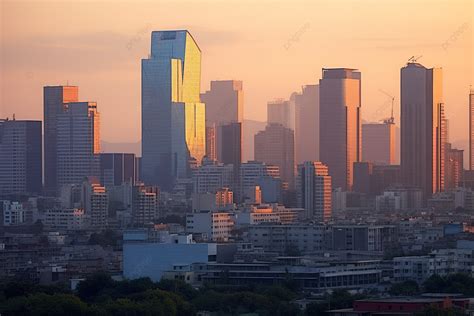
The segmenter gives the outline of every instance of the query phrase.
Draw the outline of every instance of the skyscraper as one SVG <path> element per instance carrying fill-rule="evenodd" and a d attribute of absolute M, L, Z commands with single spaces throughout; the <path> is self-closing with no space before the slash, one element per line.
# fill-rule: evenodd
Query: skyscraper
<path fill-rule="evenodd" d="M 142 59 L 142 166 L 143 180 L 148 183 L 159 185 L 165 189 L 170 189 L 177 178 L 190 178 L 190 164 L 199 165 L 205 154 L 205 105 L 200 102 L 201 51 L 190 33 L 184 29 L 178 31 L 153 31 L 151 38 L 151 53 L 148 59 Z"/>
<path fill-rule="evenodd" d="M 306 161 L 319 161 L 319 85 L 307 85 L 302 87 L 302 92 L 295 95 L 295 153 L 296 163 L 300 164 Z"/>
<path fill-rule="evenodd" d="M 387 120 L 382 123 L 370 123 L 362 124 L 362 161 L 371 162 L 377 164 L 383 164 L 388 165 L 395 164 L 395 125 L 392 120 Z"/>
<path fill-rule="evenodd" d="M 323 69 L 322 78 L 320 81 L 320 159 L 323 164 L 327 165 L 329 169 L 329 173 L 332 177 L 332 184 L 335 189 L 339 187 L 343 190 L 351 191 L 353 180 L 353 163 L 361 160 L 361 146 L 362 148 L 361 133 L 361 73 L 353 69 L 341 68 Z"/>
<path fill-rule="evenodd" d="M 100 153 L 100 184 L 106 187 L 122 185 L 125 182 L 129 182 L 132 186 L 138 181 L 137 166 L 137 160 L 134 153 Z"/>
<path fill-rule="evenodd" d="M 294 130 L 295 126 L 294 121 L 295 117 L 294 106 L 289 100 L 278 99 L 267 103 L 267 124 L 280 124 L 287 128 Z"/>
<path fill-rule="evenodd" d="M 41 121 L 11 120 L 0 120 L 0 194 L 40 194 L 42 191 L 42 126 Z"/>
<path fill-rule="evenodd" d="M 56 145 L 57 155 L 57 185 L 59 190 L 63 185 L 76 184 L 81 184 L 87 176 L 99 176 L 100 132 L 100 115 L 98 111 L 96 102 L 71 102 L 65 105 L 63 111 L 57 114 L 56 130 L 57 134 L 57 141 Z"/>
<path fill-rule="evenodd" d="M 418 63 L 409 62 L 406 66 L 401 69 L 401 161 L 402 179 L 406 185 L 422 189 L 425 199 L 430 198 L 433 193 L 444 190 L 444 171 L 446 131 L 444 113 L 444 106 L 442 99 L 442 68 L 429 69 Z"/>
<path fill-rule="evenodd" d="M 464 150 L 457 149 L 452 147 L 451 143 L 446 143 L 446 147 L 445 156 L 446 154 L 445 163 L 445 181 L 444 179 L 445 190 L 451 190 L 456 188 L 460 186 L 462 180 L 463 172 L 463 162 Z"/>
<path fill-rule="evenodd" d="M 210 85 L 210 89 L 201 95 L 201 99 L 206 105 L 206 128 L 211 134 L 211 129 L 214 128 L 214 138 L 207 141 L 207 146 L 208 158 L 212 159 L 212 148 L 215 148 L 216 159 L 220 162 L 226 163 L 233 163 L 234 159 L 238 160 L 237 169 L 241 161 L 242 151 L 242 141 L 241 137 L 242 133 L 243 113 L 243 86 L 242 81 L 234 80 L 221 80 L 217 81 L 211 81 Z M 235 152 L 234 158 L 229 162 L 229 154 L 232 150 L 231 147 L 235 147 L 239 152 Z M 233 136 L 229 138 L 230 132 Z M 239 127 L 240 132 L 236 131 Z M 232 143 L 227 142 L 232 140 Z"/>
<path fill-rule="evenodd" d="M 289 128 L 287 128 L 280 124 L 269 124 L 264 131 L 261 131 L 255 135 L 255 160 L 268 164 L 278 166 L 280 170 L 281 180 L 287 183 L 290 190 L 294 190 L 294 173 L 295 169 L 294 158 L 294 131 Z"/>
<path fill-rule="evenodd" d="M 216 81 L 211 81 L 210 85 L 210 89 L 201 95 L 201 99 L 206 105 L 206 126 L 209 124 L 216 124 L 217 126 L 234 122 L 243 122 L 243 85 L 242 81 L 236 80 L 220 80 Z"/>
<path fill-rule="evenodd" d="M 300 207 L 305 209 L 306 216 L 304 217 L 311 219 L 316 219 L 320 221 L 326 221 L 331 218 L 332 204 L 332 194 L 331 177 L 328 173 L 328 167 L 320 162 L 306 162 L 298 166 L 297 193 L 298 203 Z"/>
<path fill-rule="evenodd" d="M 469 168 L 470 170 L 474 170 L 474 89 L 470 89 L 469 98 Z"/>
<path fill-rule="evenodd" d="M 57 115 L 63 111 L 65 105 L 70 102 L 78 102 L 78 86 L 46 86 L 43 91 L 44 103 L 44 180 L 45 192 L 48 194 L 56 194 L 59 188 L 57 186 Z"/>

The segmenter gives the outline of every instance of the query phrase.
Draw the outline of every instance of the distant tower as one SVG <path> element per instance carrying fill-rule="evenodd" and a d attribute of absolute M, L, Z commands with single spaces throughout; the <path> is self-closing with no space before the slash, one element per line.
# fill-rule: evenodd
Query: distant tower
<path fill-rule="evenodd" d="M 295 169 L 294 158 L 294 131 L 279 124 L 269 124 L 264 131 L 261 131 L 255 135 L 255 160 L 266 164 L 278 166 L 280 171 L 281 180 L 287 183 L 290 190 L 294 190 L 294 173 Z"/>
<path fill-rule="evenodd" d="M 302 92 L 295 95 L 295 151 L 296 163 L 300 164 L 306 161 L 319 161 L 319 100 L 319 85 L 307 85 L 302 87 Z"/>
<path fill-rule="evenodd" d="M 63 185 L 76 184 L 82 184 L 85 178 L 91 176 L 99 177 L 100 171 L 100 115 L 98 111 L 96 102 L 70 102 L 65 107 L 63 111 L 57 115 L 57 183 L 59 190 Z"/>
<path fill-rule="evenodd" d="M 425 199 L 430 198 L 433 193 L 444 190 L 444 172 L 446 132 L 446 121 L 444 115 L 444 105 L 442 99 L 442 68 L 429 69 L 416 62 L 410 62 L 401 69 L 401 163 L 402 179 L 406 185 L 422 189 Z"/>
<path fill-rule="evenodd" d="M 362 143 L 361 138 L 361 73 L 353 69 L 341 68 L 323 69 L 322 79 L 320 81 L 320 158 L 321 162 L 328 166 L 334 188 L 340 188 L 344 191 L 351 191 L 353 182 L 353 163 L 361 160 Z"/>
<path fill-rule="evenodd" d="M 44 181 L 45 193 L 53 195 L 57 194 L 60 188 L 57 187 L 57 117 L 64 109 L 69 102 L 78 102 L 78 86 L 47 86 L 43 88 L 44 106 Z"/>
<path fill-rule="evenodd" d="M 470 88 L 469 99 L 469 168 L 470 170 L 474 170 L 474 89 Z"/>
<path fill-rule="evenodd" d="M 376 164 L 389 165 L 395 164 L 395 125 L 393 120 L 388 119 L 381 123 L 368 123 L 362 124 L 362 161 L 371 162 Z"/>
<path fill-rule="evenodd" d="M 42 126 L 41 121 L 13 120 L 4 120 L 0 119 L 0 194 L 41 194 L 42 190 Z"/>
<path fill-rule="evenodd" d="M 178 31 L 153 31 L 151 37 L 151 54 L 149 58 L 142 61 L 142 179 L 149 184 L 159 185 L 166 190 L 172 188 L 176 179 L 190 177 L 191 161 L 199 166 L 205 154 L 205 105 L 200 102 L 201 52 L 197 44 L 189 32 L 185 30 Z"/>

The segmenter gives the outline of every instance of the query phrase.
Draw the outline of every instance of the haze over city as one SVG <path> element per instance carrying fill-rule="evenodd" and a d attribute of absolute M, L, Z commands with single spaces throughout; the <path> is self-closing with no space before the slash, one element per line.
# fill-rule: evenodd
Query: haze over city
<path fill-rule="evenodd" d="M 474 19 L 474 0 L 458 0 L 206 1 L 46 1 L 0 0 L 0 315 L 87 316 L 91 315 L 254 316 L 433 316 L 474 315 Z"/>
<path fill-rule="evenodd" d="M 387 1 L 225 1 L 143 1 L 127 2 L 101 1 L 52 2 L 44 1 L 2 1 L 0 6 L 1 16 L 1 56 L 0 117 L 16 115 L 25 119 L 42 119 L 41 97 L 43 86 L 71 84 L 81 86 L 81 99 L 98 101 L 102 115 L 102 140 L 109 142 L 140 142 L 140 58 L 146 58 L 149 52 L 151 30 L 186 29 L 191 31 L 202 51 L 202 70 L 201 91 L 209 90 L 209 81 L 221 79 L 237 79 L 243 81 L 245 93 L 244 119 L 266 121 L 266 103 L 276 98 L 286 98 L 306 84 L 316 84 L 321 77 L 321 68 L 344 67 L 359 69 L 363 74 L 362 97 L 362 118 L 367 121 L 378 121 L 390 116 L 390 98 L 379 90 L 395 96 L 395 119 L 399 126 L 400 82 L 400 69 L 410 57 L 422 55 L 419 61 L 427 66 L 443 68 L 444 86 L 444 100 L 450 125 L 450 141 L 467 151 L 466 91 L 473 82 L 473 2 L 469 0 L 462 1 Z"/>

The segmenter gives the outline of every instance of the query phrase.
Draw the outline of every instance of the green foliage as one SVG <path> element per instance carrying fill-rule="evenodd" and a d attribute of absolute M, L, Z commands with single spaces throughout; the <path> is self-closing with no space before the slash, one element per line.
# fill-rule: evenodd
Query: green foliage
<path fill-rule="evenodd" d="M 90 238 L 88 243 L 91 245 L 100 245 L 104 247 L 111 246 L 115 246 L 120 238 L 116 233 L 114 230 L 106 230 L 100 233 L 95 233 L 91 234 Z"/>
<path fill-rule="evenodd" d="M 460 293 L 465 295 L 470 296 L 474 295 L 474 278 L 466 274 L 453 274 L 443 277 L 436 275 L 432 276 L 424 282 L 423 286 L 426 292 L 452 293 Z"/>
<path fill-rule="evenodd" d="M 392 286 L 389 291 L 390 295 L 406 296 L 410 296 L 420 294 L 420 290 L 417 282 L 413 281 L 407 281 L 399 283 L 392 285 Z"/>

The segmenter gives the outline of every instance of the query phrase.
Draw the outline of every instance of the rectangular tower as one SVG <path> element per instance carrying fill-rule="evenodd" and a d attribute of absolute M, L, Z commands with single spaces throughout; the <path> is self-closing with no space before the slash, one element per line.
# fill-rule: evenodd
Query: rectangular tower
<path fill-rule="evenodd" d="M 389 119 L 381 123 L 370 123 L 362 124 L 362 160 L 368 162 L 381 165 L 390 165 L 395 164 L 395 124 Z"/>
<path fill-rule="evenodd" d="M 446 131 L 446 121 L 444 117 L 444 105 L 442 99 L 442 68 L 429 69 L 418 63 L 408 63 L 401 71 L 401 165 L 402 179 L 405 185 L 422 189 L 425 199 L 430 198 L 433 193 L 444 190 L 444 171 Z"/>
<path fill-rule="evenodd" d="M 50 194 L 56 194 L 59 188 L 57 186 L 57 115 L 62 112 L 66 104 L 70 102 L 78 102 L 78 86 L 47 86 L 43 88 L 44 106 L 44 181 L 45 193 Z"/>
<path fill-rule="evenodd" d="M 190 164 L 199 165 L 205 154 L 205 105 L 200 100 L 201 52 L 197 44 L 189 32 L 185 30 L 176 31 L 153 31 L 151 38 L 151 53 L 148 59 L 142 59 L 142 166 L 143 180 L 149 184 L 160 185 L 164 190 L 172 188 L 176 178 L 188 178 L 190 174 Z"/>
<path fill-rule="evenodd" d="M 361 160 L 361 153 L 362 147 L 361 134 L 361 73 L 354 69 L 340 68 L 333 69 L 323 69 L 322 78 L 320 81 L 320 159 L 322 163 L 328 166 L 334 188 L 340 188 L 345 191 L 349 191 L 352 189 L 353 177 L 353 163 Z"/>

